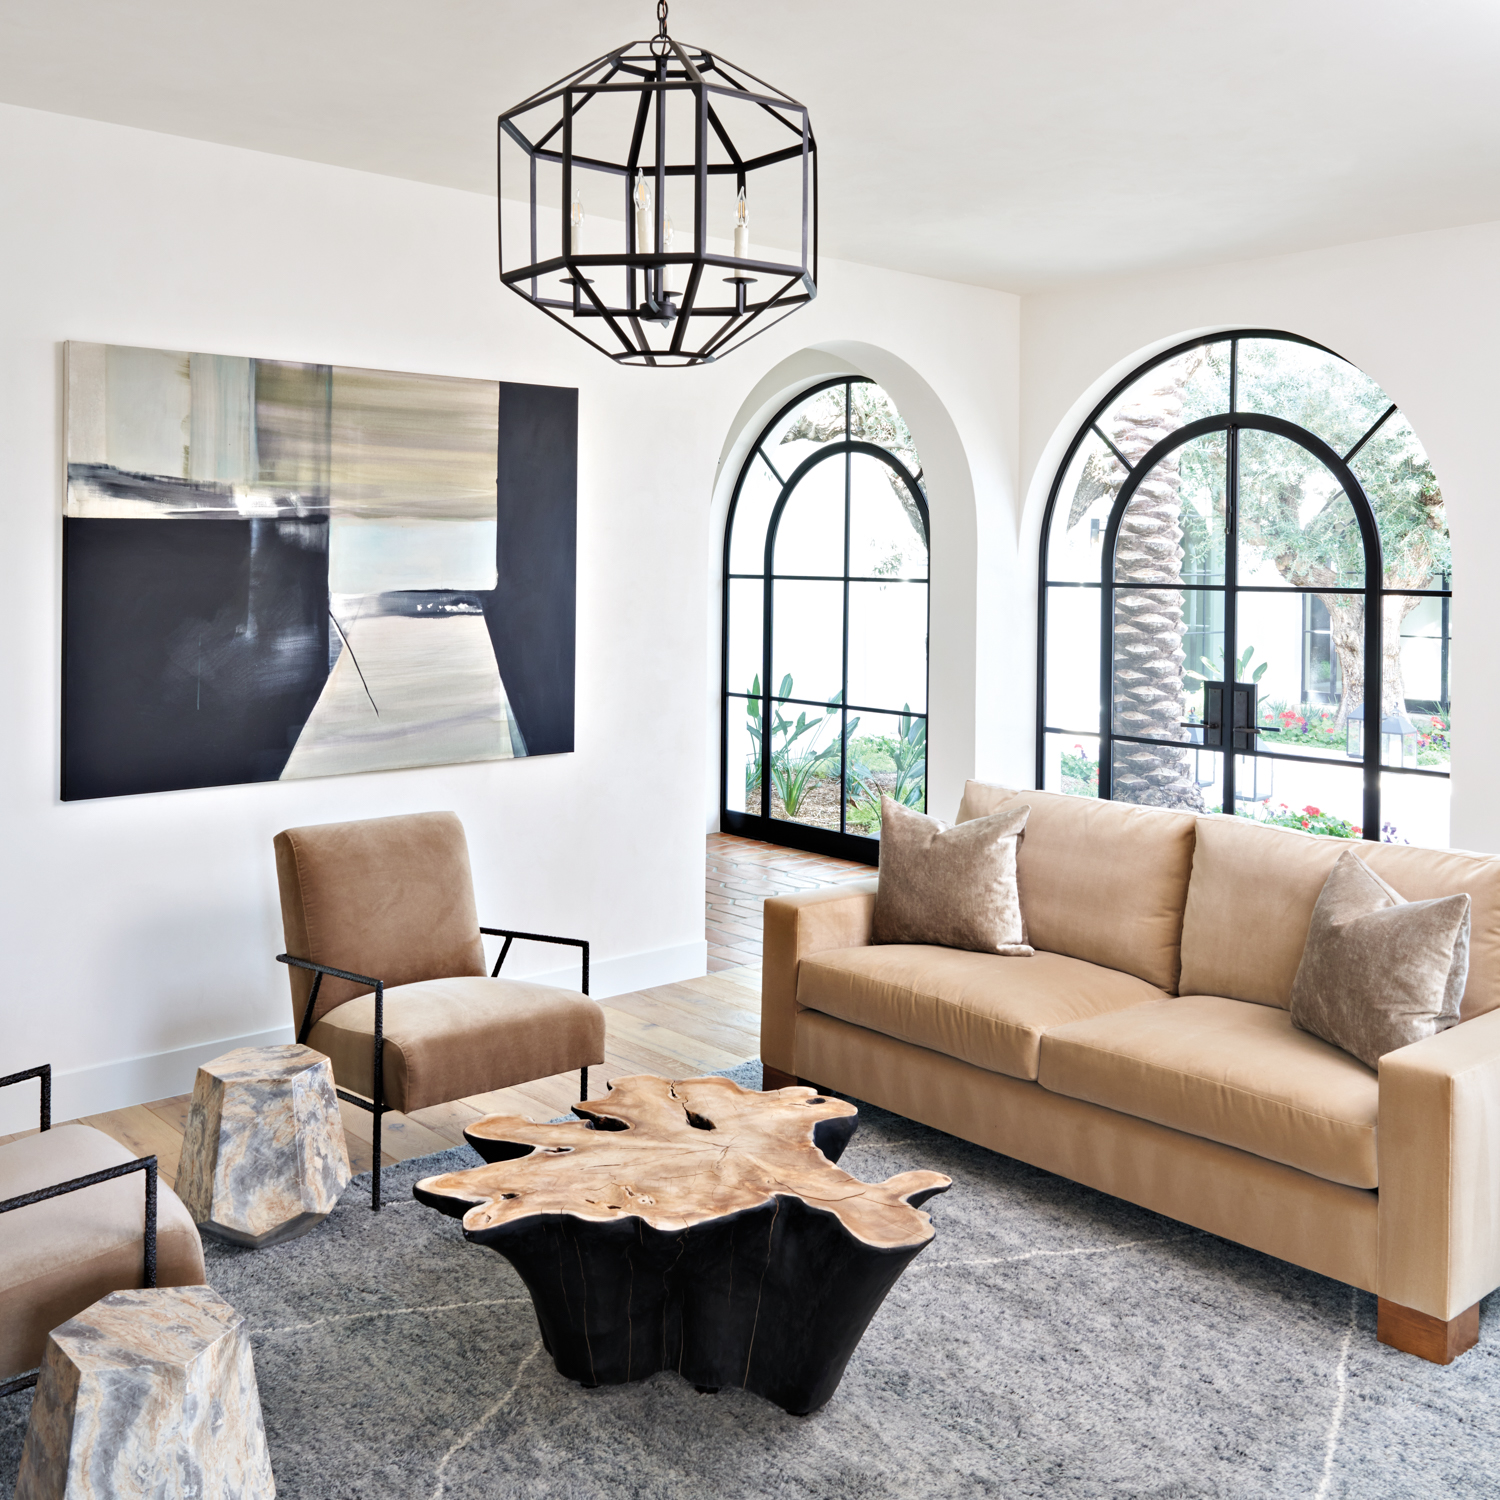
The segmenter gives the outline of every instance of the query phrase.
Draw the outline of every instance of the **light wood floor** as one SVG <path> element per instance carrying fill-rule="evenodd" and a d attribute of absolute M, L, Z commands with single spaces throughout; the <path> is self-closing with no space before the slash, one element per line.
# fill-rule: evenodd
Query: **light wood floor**
<path fill-rule="evenodd" d="M 759 1056 L 760 968 L 745 966 L 678 983 L 613 997 L 601 1002 L 606 1017 L 606 1062 L 590 1070 L 590 1094 L 599 1095 L 609 1079 L 647 1072 L 680 1079 L 725 1069 Z M 577 1097 L 578 1073 L 570 1073 L 406 1114 L 391 1112 L 382 1118 L 382 1165 L 463 1144 L 463 1125 L 490 1113 L 514 1113 L 544 1121 L 568 1112 Z M 157 1154 L 161 1179 L 174 1186 L 191 1095 L 184 1095 L 82 1118 L 139 1155 Z M 341 1103 L 349 1154 L 355 1173 L 371 1167 L 372 1117 L 363 1110 Z"/>

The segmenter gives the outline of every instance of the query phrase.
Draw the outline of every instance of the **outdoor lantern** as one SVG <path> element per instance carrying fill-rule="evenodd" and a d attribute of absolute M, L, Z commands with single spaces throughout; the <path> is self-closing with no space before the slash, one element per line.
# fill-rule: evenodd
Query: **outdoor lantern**
<path fill-rule="evenodd" d="M 1420 735 L 1418 728 L 1403 712 L 1384 715 L 1381 721 L 1381 764 L 1393 767 L 1416 767 Z M 1348 713 L 1346 732 L 1346 753 L 1350 759 L 1362 759 L 1364 707 L 1359 705 Z"/>
<path fill-rule="evenodd" d="M 665 0 L 657 0 L 657 37 L 616 48 L 498 117 L 500 279 L 507 286 L 619 363 L 679 367 L 713 361 L 803 306 L 817 294 L 817 184 L 815 146 L 806 107 L 705 48 L 680 44 L 667 34 Z"/>

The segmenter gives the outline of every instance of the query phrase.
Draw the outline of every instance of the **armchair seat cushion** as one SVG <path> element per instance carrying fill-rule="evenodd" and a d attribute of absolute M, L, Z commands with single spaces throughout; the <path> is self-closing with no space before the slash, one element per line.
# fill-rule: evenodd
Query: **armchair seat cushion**
<path fill-rule="evenodd" d="M 1019 1080 L 1036 1080 L 1042 1034 L 1050 1027 L 1163 999 L 1163 991 L 1135 976 L 1055 953 L 1037 951 L 1030 959 L 1018 960 L 991 954 L 922 945 L 888 945 L 833 950 L 801 960 L 796 998 L 799 1005 Z"/>
<path fill-rule="evenodd" d="M 110 1292 L 143 1285 L 144 1177 L 134 1172 L 126 1176 L 0 1215 L 0 1381 L 22 1373 L 40 1363 L 48 1332 Z M 69 1124 L 0 1145 L 0 1201 L 134 1160 L 134 1154 L 94 1127 Z M 159 1180 L 157 1261 L 159 1286 L 198 1285 L 205 1281 L 202 1245 L 195 1224 L 172 1189 Z"/>
<path fill-rule="evenodd" d="M 406 1112 L 604 1062 L 605 1023 L 600 1005 L 583 994 L 556 987 L 509 980 L 466 976 L 401 985 L 384 991 L 383 1093 L 387 1107 Z M 330 1057 L 338 1085 L 367 1097 L 373 1094 L 374 993 L 346 1001 L 323 1015 L 308 1034 L 307 1044 Z"/>
<path fill-rule="evenodd" d="M 1288 1012 L 1278 1007 L 1208 995 L 1162 1000 L 1060 1026 L 1041 1037 L 1039 1083 L 1048 1090 L 1221 1143 L 1351 1187 L 1373 1189 L 1378 1185 L 1376 1142 L 1379 1089 L 1376 1072 L 1344 1051 L 1295 1027 Z"/>

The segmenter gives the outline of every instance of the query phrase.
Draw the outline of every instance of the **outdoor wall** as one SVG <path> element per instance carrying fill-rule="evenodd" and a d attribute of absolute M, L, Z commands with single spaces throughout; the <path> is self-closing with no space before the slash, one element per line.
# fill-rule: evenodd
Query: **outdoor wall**
<path fill-rule="evenodd" d="M 695 371 L 620 370 L 499 288 L 494 271 L 494 201 L 479 196 L 39 112 L 0 106 L 0 578 L 11 601 L 0 665 L 0 819 L 5 851 L 0 906 L 7 963 L 0 1073 L 49 1060 L 58 1071 L 58 1119 L 187 1090 L 198 1062 L 237 1042 L 288 1039 L 291 1023 L 270 838 L 286 826 L 451 807 L 467 826 L 482 920 L 590 937 L 600 996 L 703 972 L 703 810 L 717 799 L 717 720 L 704 706 L 718 692 L 716 468 L 749 392 L 804 346 L 853 347 L 878 380 L 900 366 L 913 372 L 911 409 L 898 371 L 890 384 L 920 443 L 948 417 L 941 440 L 954 481 L 934 497 L 934 568 L 948 567 L 949 595 L 934 616 L 934 750 L 945 798 L 993 751 L 974 712 L 974 683 L 993 677 L 1004 633 L 980 621 L 1015 578 L 1017 298 L 827 262 L 817 303 L 721 364 Z M 71 339 L 575 386 L 580 390 L 577 750 L 573 755 L 61 804 L 58 798 L 62 341 Z M 515 952 L 514 972 L 568 975 L 553 952 Z M 33 1119 L 34 1091 L 0 1103 L 0 1133 Z"/>
<path fill-rule="evenodd" d="M 1451 842 L 1456 847 L 1500 851 L 1500 788 L 1488 751 L 1500 729 L 1492 643 L 1500 636 L 1500 509 L 1494 501 L 1494 434 L 1497 396 L 1493 351 L 1500 343 L 1500 224 L 1488 224 L 1034 295 L 1022 301 L 1021 454 L 1026 495 L 1019 545 L 1031 597 L 1017 616 L 1024 623 L 994 689 L 1026 724 L 1028 749 L 1035 731 L 1035 602 L 1037 544 L 1047 493 L 1065 445 L 1103 392 L 1150 354 L 1200 332 L 1237 326 L 1286 330 L 1318 341 L 1360 366 L 1398 402 L 1428 452 L 1445 497 L 1454 553 L 1452 668 L 1456 709 L 1453 759 Z M 1025 762 L 1025 785 L 1034 781 L 1034 762 Z"/>

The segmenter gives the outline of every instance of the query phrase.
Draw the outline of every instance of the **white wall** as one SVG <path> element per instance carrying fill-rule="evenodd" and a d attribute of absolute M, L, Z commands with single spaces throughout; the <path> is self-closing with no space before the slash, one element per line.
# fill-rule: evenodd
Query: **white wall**
<path fill-rule="evenodd" d="M 941 439 L 955 484 L 934 493 L 934 566 L 946 545 L 949 588 L 934 615 L 934 683 L 955 662 L 931 731 L 946 797 L 993 749 L 991 728 L 974 720 L 972 691 L 1003 641 L 991 618 L 1016 566 L 1017 298 L 861 268 L 825 263 L 818 302 L 721 364 L 695 371 L 620 370 L 497 286 L 493 199 L 40 112 L 0 106 L 0 577 L 10 604 L 0 666 L 0 819 L 5 986 L 0 998 L 0 1072 L 50 1060 L 59 1072 L 59 1119 L 188 1089 L 195 1065 L 239 1038 L 282 1039 L 290 1020 L 270 838 L 285 826 L 436 808 L 456 809 L 468 829 L 483 919 L 585 935 L 595 943 L 597 995 L 703 971 L 702 812 L 717 794 L 716 718 L 704 708 L 718 694 L 716 465 L 748 391 L 805 345 L 851 346 L 899 399 L 923 448 L 946 410 L 954 433 Z M 74 339 L 578 386 L 580 390 L 580 517 L 577 753 L 567 756 L 63 804 L 58 801 L 61 450 L 60 343 Z M 33 1110 L 31 1093 L 0 1105 L 0 1132 L 22 1127 Z M 549 971 L 558 958 L 538 950 L 513 956 L 514 972 Z M 967 554 L 944 539 L 973 534 Z"/>
<path fill-rule="evenodd" d="M 1495 505 L 1496 428 L 1500 389 L 1495 352 L 1500 346 L 1500 224 L 1488 224 L 1156 276 L 1143 276 L 1028 297 L 1022 307 L 1021 451 L 1027 489 L 1020 545 L 1032 598 L 1023 615 L 1028 646 L 1011 653 L 998 680 L 1001 693 L 1024 706 L 1028 729 L 1034 733 L 1036 547 L 1045 500 L 1062 450 L 1099 395 L 1148 354 L 1208 328 L 1261 327 L 1296 332 L 1326 345 L 1362 368 L 1398 402 L 1428 451 L 1445 495 L 1454 550 L 1453 665 L 1458 708 L 1453 763 L 1451 843 L 1459 847 L 1500 851 L 1500 787 L 1487 749 L 1500 733 L 1493 643 L 1500 635 L 1500 506 Z"/>

